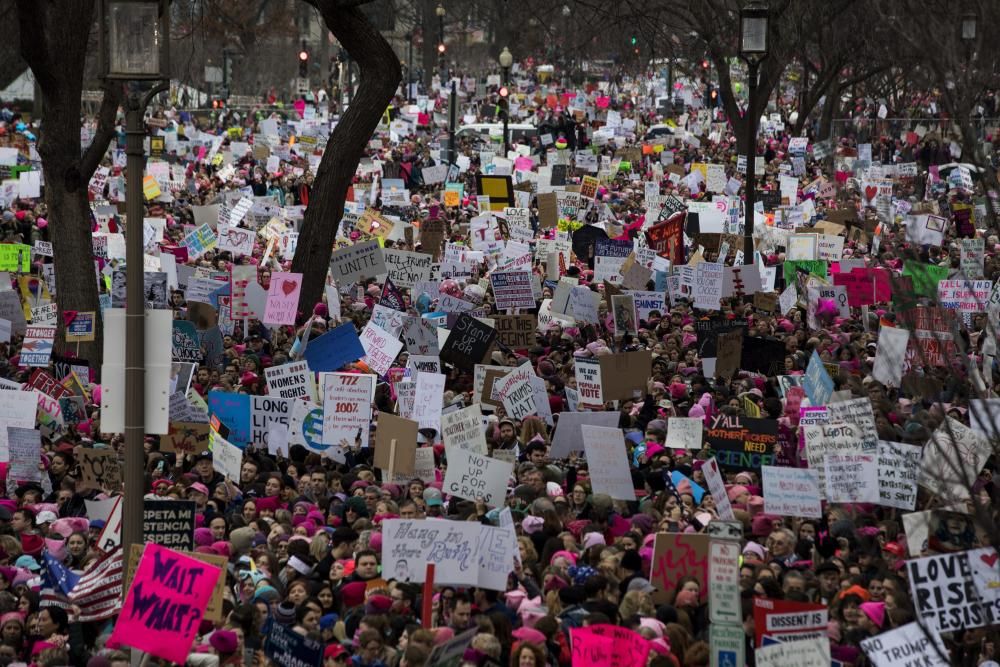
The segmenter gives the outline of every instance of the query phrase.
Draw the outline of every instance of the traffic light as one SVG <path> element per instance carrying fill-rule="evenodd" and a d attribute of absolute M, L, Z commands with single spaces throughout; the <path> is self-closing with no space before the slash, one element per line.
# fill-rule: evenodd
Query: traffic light
<path fill-rule="evenodd" d="M 632 37 L 631 35 L 630 42 L 633 47 L 634 46 L 637 44 L 637 38 L 634 34 Z"/>
<path fill-rule="evenodd" d="M 704 59 L 701 64 L 702 68 L 707 70 L 708 69 L 710 64 L 708 60 L 709 59 Z"/>
<path fill-rule="evenodd" d="M 299 78 L 308 78 L 309 53 L 303 48 L 298 54 L 299 62 Z"/>
<path fill-rule="evenodd" d="M 443 42 L 438 44 L 437 49 L 439 54 L 444 54 L 446 50 L 446 46 Z"/>
<path fill-rule="evenodd" d="M 503 99 L 507 99 L 509 95 L 509 90 L 507 86 L 501 86 L 499 90 L 499 94 L 502 100 Z"/>

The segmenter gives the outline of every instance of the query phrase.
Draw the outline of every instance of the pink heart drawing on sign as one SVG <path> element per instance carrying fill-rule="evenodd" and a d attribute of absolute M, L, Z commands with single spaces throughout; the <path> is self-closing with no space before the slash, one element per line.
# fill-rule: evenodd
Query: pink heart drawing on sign
<path fill-rule="evenodd" d="M 991 554 L 981 554 L 980 559 L 990 567 L 994 567 L 1000 555 L 995 552 Z"/>
<path fill-rule="evenodd" d="M 294 292 L 297 286 L 297 281 L 288 280 L 283 283 L 281 288 L 283 292 L 286 296 Z"/>
<path fill-rule="evenodd" d="M 866 186 L 865 193 L 866 199 L 870 200 L 874 199 L 878 192 L 878 188 L 875 186 Z"/>

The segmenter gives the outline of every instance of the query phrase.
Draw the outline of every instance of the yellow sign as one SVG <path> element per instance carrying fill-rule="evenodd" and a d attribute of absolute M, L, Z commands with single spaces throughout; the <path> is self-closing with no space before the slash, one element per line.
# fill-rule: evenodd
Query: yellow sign
<path fill-rule="evenodd" d="M 158 183 L 153 176 L 148 175 L 143 178 L 143 193 L 146 200 L 153 200 L 160 196 L 162 193 Z"/>
<path fill-rule="evenodd" d="M 458 192 L 454 190 L 446 190 L 444 193 L 444 205 L 447 207 L 456 207 L 460 206 L 460 197 Z"/>
<path fill-rule="evenodd" d="M 383 238 L 392 232 L 394 226 L 393 223 L 375 211 L 367 208 L 356 224 L 356 229 L 370 235 L 376 236 Z"/>

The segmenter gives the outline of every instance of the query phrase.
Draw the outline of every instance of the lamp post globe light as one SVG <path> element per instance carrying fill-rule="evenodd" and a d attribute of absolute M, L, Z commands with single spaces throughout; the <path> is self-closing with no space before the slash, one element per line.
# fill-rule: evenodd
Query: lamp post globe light
<path fill-rule="evenodd" d="M 970 43 L 976 39 L 977 33 L 977 24 L 978 22 L 976 13 L 970 9 L 963 13 L 961 21 L 961 38 L 963 42 Z"/>
<path fill-rule="evenodd" d="M 503 134 L 504 156 L 506 157 L 509 152 L 509 138 L 508 134 L 509 112 L 509 76 L 513 61 L 513 57 L 508 48 L 505 46 L 499 56 L 498 60 L 502 73 L 500 95 L 503 105 Z"/>
<path fill-rule="evenodd" d="M 768 56 L 769 9 L 766 4 L 760 0 L 750 0 L 740 12 L 740 56 L 748 64 L 748 98 L 746 116 L 747 127 L 746 144 L 747 143 L 744 230 L 744 262 L 752 264 L 754 250 L 753 237 L 756 178 L 755 174 L 756 154 L 757 117 L 754 112 L 758 80 L 759 65 Z"/>
<path fill-rule="evenodd" d="M 142 181 L 144 168 L 145 109 L 154 96 L 169 88 L 169 9 L 167 0 L 101 0 L 99 14 L 100 72 L 105 79 L 123 82 L 129 86 L 125 100 L 126 122 L 126 218 L 138 232 L 134 222 L 144 218 Z M 145 381 L 143 240 L 143 234 L 126 232 L 126 276 L 124 424 L 125 444 L 125 500 L 123 504 L 121 544 L 127 553 L 131 545 L 143 543 L 144 450 L 143 445 L 146 430 L 144 385 Z"/>

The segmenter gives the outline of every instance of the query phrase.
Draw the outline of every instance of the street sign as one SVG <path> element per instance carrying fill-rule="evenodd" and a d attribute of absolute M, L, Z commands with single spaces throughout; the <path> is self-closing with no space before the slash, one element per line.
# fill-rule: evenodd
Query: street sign
<path fill-rule="evenodd" d="M 746 664 L 745 659 L 745 634 L 741 625 L 710 623 L 710 644 L 711 648 L 710 667 L 742 667 Z"/>
<path fill-rule="evenodd" d="M 720 540 L 712 539 L 709 549 L 709 565 L 708 580 L 710 620 L 712 624 L 725 623 L 740 624 L 742 620 L 739 574 L 740 551 L 739 544 L 728 540 Z"/>

